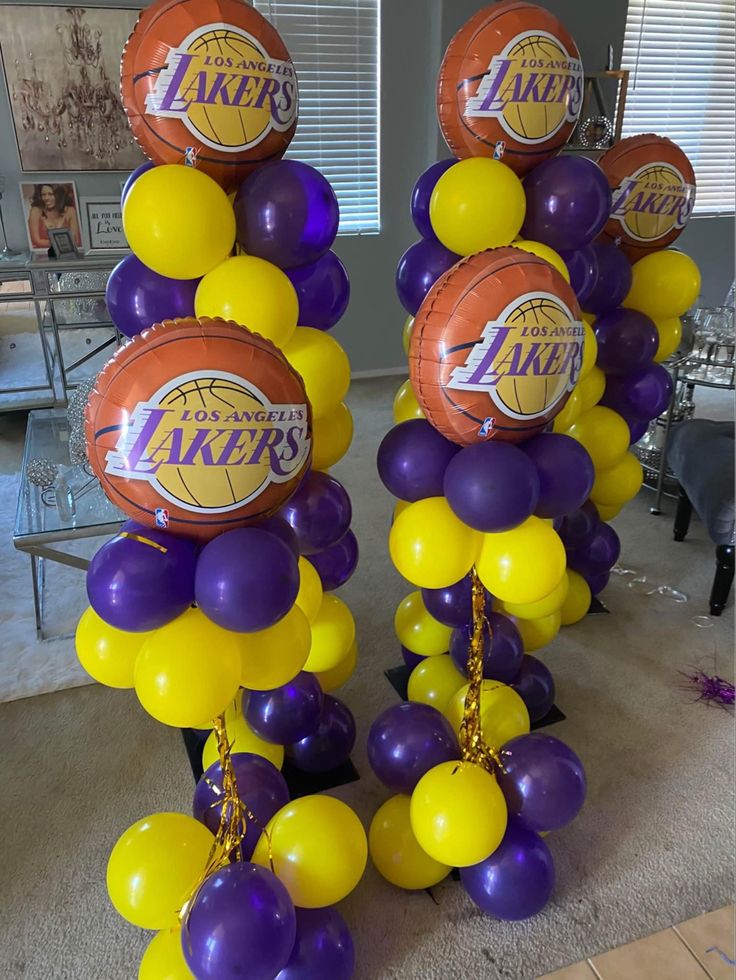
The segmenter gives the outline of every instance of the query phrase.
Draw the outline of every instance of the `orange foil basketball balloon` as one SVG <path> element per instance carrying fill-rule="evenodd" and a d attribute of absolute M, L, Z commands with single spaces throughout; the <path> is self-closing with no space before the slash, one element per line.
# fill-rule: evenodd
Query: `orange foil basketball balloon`
<path fill-rule="evenodd" d="M 416 397 L 428 420 L 449 440 L 465 445 L 492 439 L 519 442 L 542 431 L 564 405 L 577 380 L 582 362 L 584 329 L 574 291 L 554 267 L 534 255 L 508 246 L 475 254 L 459 262 L 434 284 L 416 315 L 410 346 L 410 378 Z"/>
<path fill-rule="evenodd" d="M 192 161 L 226 188 L 235 187 L 253 168 L 266 161 L 282 157 L 296 129 L 298 102 L 296 73 L 288 52 L 277 30 L 250 5 L 239 0 L 157 0 L 142 13 L 124 49 L 121 66 L 121 95 L 133 134 L 145 152 L 155 163 L 179 163 Z"/>
<path fill-rule="evenodd" d="M 86 437 L 90 462 L 109 499 L 137 521 L 203 539 L 270 515 L 290 497 L 308 467 L 311 456 L 311 412 L 302 381 L 279 350 L 267 340 L 230 321 L 188 318 L 158 323 L 120 348 L 99 374 L 87 408 Z"/>
<path fill-rule="evenodd" d="M 505 0 L 481 10 L 466 23 L 450 42 L 441 65 L 438 79 L 437 102 L 439 123 L 448 146 L 456 157 L 496 156 L 521 176 L 563 147 L 571 135 L 581 110 L 583 91 L 583 70 L 578 49 L 571 35 L 549 11 L 530 3 Z"/>
<path fill-rule="evenodd" d="M 689 220 L 695 203 L 696 185 L 694 171 L 686 154 L 672 140 L 652 134 L 646 134 L 621 140 L 597 161 L 607 177 L 613 193 L 611 217 L 604 230 L 606 238 L 618 242 L 633 263 L 650 252 L 667 247 L 678 237 Z"/>

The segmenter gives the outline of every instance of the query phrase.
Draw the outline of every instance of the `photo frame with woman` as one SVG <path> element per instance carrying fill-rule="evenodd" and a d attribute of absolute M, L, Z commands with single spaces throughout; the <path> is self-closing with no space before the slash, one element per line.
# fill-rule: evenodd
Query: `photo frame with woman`
<path fill-rule="evenodd" d="M 47 253 L 51 243 L 48 231 L 56 229 L 67 229 L 76 248 L 82 248 L 82 238 L 79 214 L 79 203 L 74 182 L 45 181 L 47 182 L 21 182 L 20 188 L 29 248 L 32 253 Z"/>

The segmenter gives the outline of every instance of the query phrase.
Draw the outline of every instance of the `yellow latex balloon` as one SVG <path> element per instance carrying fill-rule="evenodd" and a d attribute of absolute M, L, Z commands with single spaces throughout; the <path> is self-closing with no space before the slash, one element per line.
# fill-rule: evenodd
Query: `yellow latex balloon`
<path fill-rule="evenodd" d="M 536 255 L 546 261 L 551 265 L 562 275 L 566 282 L 570 283 L 570 277 L 568 268 L 559 253 L 546 244 L 535 241 L 522 239 L 518 239 L 513 242 L 513 247 L 518 248 Z"/>
<path fill-rule="evenodd" d="M 320 608 L 311 625 L 311 643 L 309 655 L 304 667 L 307 671 L 324 672 L 336 667 L 346 655 L 355 640 L 355 623 L 351 611 L 343 601 L 331 593 L 324 593 Z"/>
<path fill-rule="evenodd" d="M 477 556 L 483 539 L 480 533 L 470 528 L 457 518 L 444 497 L 431 497 L 413 503 L 395 519 L 389 534 L 389 548 L 392 560 L 399 573 L 413 584 L 421 588 L 439 588 L 451 585 L 463 578 L 470 570 Z"/>
<path fill-rule="evenodd" d="M 619 514 L 623 507 L 623 505 L 613 505 L 597 504 L 596 506 L 601 520 L 608 522 L 612 520 Z"/>
<path fill-rule="evenodd" d="M 232 753 L 251 753 L 261 756 L 269 761 L 280 770 L 284 760 L 284 746 L 263 740 L 251 729 L 246 720 L 241 714 L 227 724 L 227 735 L 232 747 Z M 205 771 L 214 763 L 220 760 L 216 740 L 216 734 L 214 730 L 208 737 L 203 748 L 202 757 L 202 764 Z"/>
<path fill-rule="evenodd" d="M 323 594 L 323 589 L 320 577 L 316 569 L 304 556 L 300 556 L 298 561 L 299 575 L 299 589 L 295 603 L 305 615 L 310 623 L 314 620 L 318 613 L 322 602 Z"/>
<path fill-rule="evenodd" d="M 242 717 L 242 697 L 239 692 L 226 708 L 224 714 L 225 724 L 229 728 L 237 719 Z M 199 729 L 212 729 L 214 726 L 214 719 L 209 718 L 200 720 L 198 724 L 192 727 Z"/>
<path fill-rule="evenodd" d="M 282 350 L 290 363 L 301 376 L 304 382 L 307 395 L 311 403 L 314 418 L 318 419 L 331 413 L 338 407 L 347 393 L 350 383 L 350 363 L 344 350 L 338 342 L 327 332 L 306 326 L 299 326 Z"/>
<path fill-rule="evenodd" d="M 631 434 L 626 421 L 617 413 L 607 407 L 596 405 L 581 415 L 567 431 L 567 434 L 581 443 L 590 455 L 596 470 L 613 466 L 628 451 Z"/>
<path fill-rule="evenodd" d="M 553 432 L 565 434 L 567 430 L 582 413 L 582 401 L 578 384 L 573 388 L 567 401 L 562 409 L 557 415 L 554 420 L 553 427 Z"/>
<path fill-rule="evenodd" d="M 632 287 L 621 305 L 638 310 L 653 319 L 682 316 L 693 304 L 701 291 L 701 276 L 697 265 L 690 257 L 676 250 L 662 250 L 643 257 L 632 266 Z"/>
<path fill-rule="evenodd" d="M 202 823 L 183 813 L 164 812 L 154 814 L 136 822 L 123 833 L 113 848 L 108 861 L 106 878 L 109 897 L 117 912 L 128 921 L 141 928 L 158 930 L 172 928 L 176 923 L 176 916 L 205 868 L 214 837 Z"/>
<path fill-rule="evenodd" d="M 658 332 L 659 344 L 654 357 L 655 362 L 660 363 L 672 355 L 677 349 L 680 343 L 682 336 L 682 322 L 678 316 L 666 318 L 659 318 L 654 321 Z"/>
<path fill-rule="evenodd" d="M 147 947 L 139 967 L 138 980 L 196 980 L 187 966 L 182 949 L 181 927 L 171 929 L 164 930 L 156 934 Z"/>
<path fill-rule="evenodd" d="M 402 331 L 402 343 L 405 354 L 408 356 L 411 337 L 414 324 L 414 317 L 410 315 L 405 320 Z"/>
<path fill-rule="evenodd" d="M 484 534 L 481 549 L 476 564 L 479 577 L 491 594 L 498 597 L 505 603 L 531 603 L 540 600 L 558 587 L 566 566 L 565 548 L 559 536 L 549 523 L 532 515 L 521 524 L 509 531 Z"/>
<path fill-rule="evenodd" d="M 611 467 L 596 471 L 594 484 L 590 496 L 596 506 L 600 504 L 607 505 L 620 506 L 632 499 L 639 491 L 643 482 L 643 469 L 639 460 L 632 452 L 627 452 L 620 460 Z"/>
<path fill-rule="evenodd" d="M 283 347 L 291 338 L 296 328 L 298 315 L 298 299 L 292 283 L 280 268 L 258 257 L 247 255 L 229 257 L 201 279 L 195 295 L 195 309 L 197 317 L 219 317 L 234 321 L 263 336 L 279 347 Z"/>
<path fill-rule="evenodd" d="M 545 616 L 535 619 L 514 619 L 515 624 L 521 635 L 525 653 L 531 653 L 543 648 L 553 641 L 559 632 L 561 621 L 561 613 L 559 609 Z"/>
<path fill-rule="evenodd" d="M 240 682 L 243 687 L 254 690 L 270 690 L 285 684 L 303 669 L 308 658 L 311 642 L 311 630 L 309 621 L 301 608 L 295 604 L 284 617 L 274 625 L 262 631 L 240 634 L 241 669 Z"/>
<path fill-rule="evenodd" d="M 583 311 L 581 314 L 583 321 L 589 325 L 589 326 L 593 327 L 595 322 L 597 318 L 595 314 Z"/>
<path fill-rule="evenodd" d="M 483 738 L 487 745 L 497 749 L 512 739 L 530 731 L 530 720 L 527 708 L 519 694 L 511 687 L 495 680 L 483 680 L 481 684 L 480 702 L 481 706 L 481 722 Z M 470 686 L 466 683 L 452 698 L 444 713 L 455 730 L 459 733 L 465 707 L 465 700 Z"/>
<path fill-rule="evenodd" d="M 126 196 L 122 211 L 124 232 L 130 247 L 140 261 L 160 275 L 176 279 L 192 279 L 204 276 L 226 259 L 234 244 L 236 231 L 234 211 L 223 189 L 201 170 L 181 165 L 159 165 L 144 173 L 136 180 Z"/>
<path fill-rule="evenodd" d="M 506 612 L 517 619 L 533 620 L 548 616 L 560 609 L 567 594 L 568 586 L 567 574 L 564 574 L 557 586 L 546 596 L 535 602 L 522 604 L 507 602 L 503 603 Z"/>
<path fill-rule="evenodd" d="M 421 778 L 411 795 L 410 810 L 411 828 L 420 847 L 438 862 L 455 867 L 464 867 L 479 863 L 489 857 L 501 842 L 506 829 L 508 814 L 506 803 L 495 777 L 479 766 L 468 762 L 449 761 L 434 767 Z"/>
<path fill-rule="evenodd" d="M 136 659 L 143 643 L 151 633 L 133 633 L 117 629 L 104 622 L 90 605 L 82 615 L 77 626 L 75 641 L 77 656 L 84 670 L 96 681 L 107 686 L 120 689 L 128 689 L 134 687 L 134 669 Z"/>
<path fill-rule="evenodd" d="M 582 412 L 586 412 L 598 404 L 605 391 L 606 381 L 605 375 L 600 368 L 593 366 L 588 372 L 586 376 L 578 381 L 576 388 L 580 395 Z"/>
<path fill-rule="evenodd" d="M 368 839 L 370 856 L 378 872 L 393 885 L 410 890 L 425 889 L 437 884 L 445 878 L 451 869 L 448 865 L 440 863 L 431 857 L 420 847 L 412 830 L 410 820 L 410 796 L 398 795 L 389 799 L 378 809 L 370 825 Z"/>
<path fill-rule="evenodd" d="M 393 417 L 396 424 L 411 419 L 420 418 L 426 418 L 418 403 L 408 378 L 399 388 L 394 399 L 393 406 Z"/>
<path fill-rule="evenodd" d="M 567 595 L 560 611 L 561 619 L 561 625 L 566 626 L 576 623 L 584 618 L 590 608 L 591 598 L 591 591 L 584 577 L 573 570 L 569 570 L 568 574 L 570 582 Z"/>
<path fill-rule="evenodd" d="M 340 687 L 347 682 L 354 672 L 357 664 L 358 654 L 357 642 L 354 642 L 346 654 L 338 663 L 335 667 L 327 671 L 314 673 L 319 682 L 323 692 L 328 693 Z"/>
<path fill-rule="evenodd" d="M 347 453 L 352 441 L 354 428 L 352 415 L 347 405 L 341 403 L 329 414 L 313 419 L 312 435 L 313 443 L 312 468 L 323 471 L 327 470 L 336 463 Z"/>
<path fill-rule="evenodd" d="M 224 630 L 209 619 L 197 608 L 190 608 L 174 620 L 149 634 L 142 646 L 135 665 L 134 679 L 136 693 L 144 709 L 160 722 L 177 728 L 192 727 L 205 718 L 213 718 L 222 713 L 235 696 L 240 684 L 241 666 L 240 643 L 243 635 Z"/>
<path fill-rule="evenodd" d="M 467 255 L 487 249 L 510 244 L 520 231 L 526 213 L 526 201 L 522 183 L 513 171 L 502 162 L 486 157 L 472 157 L 456 163 L 440 177 L 435 186 L 430 201 L 430 219 L 434 232 L 445 247 L 460 255 Z"/>
<path fill-rule="evenodd" d="M 583 357 L 579 377 L 580 380 L 586 378 L 594 367 L 597 359 L 598 350 L 597 339 L 590 323 L 583 319 L 584 331 L 584 340 Z"/>
<path fill-rule="evenodd" d="M 408 700 L 428 704 L 444 712 L 456 691 L 462 686 L 467 684 L 467 679 L 456 667 L 449 654 L 426 658 L 415 667 L 409 677 L 407 694 Z"/>
<path fill-rule="evenodd" d="M 397 500 L 393 512 L 392 519 L 392 523 L 397 519 L 399 515 L 405 511 L 411 505 L 411 501 Z"/>
<path fill-rule="evenodd" d="M 401 644 L 415 654 L 427 657 L 447 653 L 452 629 L 433 618 L 426 608 L 420 591 L 414 591 L 400 602 L 395 613 L 394 626 L 396 634 Z"/>
<path fill-rule="evenodd" d="M 274 872 L 287 889 L 295 905 L 301 908 L 320 908 L 340 902 L 356 887 L 365 870 L 368 850 L 365 831 L 355 812 L 343 802 L 329 796 L 313 795 L 294 800 L 279 810 L 269 822 L 256 847 L 252 859 L 254 863 L 270 868 L 272 855 Z"/>

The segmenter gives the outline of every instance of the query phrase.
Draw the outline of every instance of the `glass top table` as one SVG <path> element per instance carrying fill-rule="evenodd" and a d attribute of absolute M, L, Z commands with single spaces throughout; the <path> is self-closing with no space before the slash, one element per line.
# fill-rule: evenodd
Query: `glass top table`
<path fill-rule="evenodd" d="M 69 452 L 70 425 L 64 409 L 41 409 L 29 413 L 13 539 L 15 548 L 31 556 L 37 634 L 45 639 L 43 624 L 44 560 L 54 561 L 85 570 L 90 560 L 64 550 L 59 546 L 85 538 L 114 534 L 126 519 L 125 515 L 107 499 L 98 481 L 87 465 L 71 467 Z M 62 469 L 70 491 L 57 503 L 58 485 L 38 486 L 28 479 L 28 463 L 35 459 L 44 459 Z"/>

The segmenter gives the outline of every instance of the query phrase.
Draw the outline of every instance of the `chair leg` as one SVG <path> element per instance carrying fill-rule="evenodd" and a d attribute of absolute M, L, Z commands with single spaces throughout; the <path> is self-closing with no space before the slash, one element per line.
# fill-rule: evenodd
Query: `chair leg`
<path fill-rule="evenodd" d="M 684 541 L 689 528 L 693 508 L 691 503 L 684 488 L 680 487 L 677 509 L 675 517 L 673 532 L 675 541 Z"/>
<path fill-rule="evenodd" d="M 710 597 L 710 611 L 712 616 L 720 616 L 727 602 L 734 576 L 734 545 L 722 545 L 716 547 L 716 571 Z"/>

